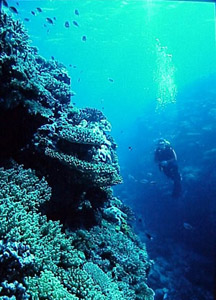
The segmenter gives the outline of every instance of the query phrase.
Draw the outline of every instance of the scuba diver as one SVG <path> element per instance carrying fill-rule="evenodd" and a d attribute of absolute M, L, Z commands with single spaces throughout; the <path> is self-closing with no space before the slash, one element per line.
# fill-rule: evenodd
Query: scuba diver
<path fill-rule="evenodd" d="M 172 197 L 174 198 L 178 198 L 181 194 L 181 176 L 178 170 L 177 159 L 176 153 L 175 152 L 173 148 L 171 147 L 170 142 L 165 139 L 161 138 L 160 138 L 157 143 L 157 147 L 154 153 L 154 158 L 156 163 L 158 163 L 159 169 L 161 171 L 169 178 L 173 180 L 174 183 L 173 188 Z"/>

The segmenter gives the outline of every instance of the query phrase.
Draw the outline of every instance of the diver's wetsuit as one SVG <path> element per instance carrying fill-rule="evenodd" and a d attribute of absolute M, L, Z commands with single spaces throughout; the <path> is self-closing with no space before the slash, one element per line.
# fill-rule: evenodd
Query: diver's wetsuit
<path fill-rule="evenodd" d="M 155 161 L 158 163 L 160 171 L 163 171 L 166 176 L 172 179 L 174 183 L 172 196 L 176 198 L 180 197 L 181 191 L 181 176 L 178 170 L 177 160 L 176 155 L 174 150 L 171 146 L 167 145 L 166 145 L 164 149 L 162 149 L 158 147 L 155 151 Z"/>

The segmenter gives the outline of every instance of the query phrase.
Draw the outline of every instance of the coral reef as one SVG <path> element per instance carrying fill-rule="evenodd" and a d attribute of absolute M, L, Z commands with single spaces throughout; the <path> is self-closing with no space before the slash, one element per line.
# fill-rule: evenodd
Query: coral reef
<path fill-rule="evenodd" d="M 117 158 L 115 154 L 116 144 L 111 140 L 107 134 L 111 127 L 109 123 L 101 112 L 95 109 L 88 108 L 81 110 L 76 109 L 69 105 L 72 93 L 70 90 L 70 79 L 67 74 L 67 72 L 61 64 L 52 61 L 48 62 L 37 54 L 37 50 L 29 45 L 28 40 L 28 36 L 19 22 L 15 22 L 8 16 L 5 13 L 0 20 L 1 26 L 0 36 L 1 40 L 0 48 L 2 52 L 0 59 L 0 73 L 1 87 L 0 91 L 1 97 L 0 105 L 2 110 L 10 110 L 20 112 L 22 120 L 17 120 L 18 123 L 24 122 L 24 117 L 28 116 L 32 129 L 27 140 L 23 142 L 22 148 L 17 144 L 18 150 L 22 149 L 22 151 L 31 146 L 42 155 L 46 156 L 46 159 L 57 160 L 63 167 L 75 169 L 79 172 L 81 177 L 85 177 L 97 185 L 112 185 L 121 182 Z"/>
<path fill-rule="evenodd" d="M 20 22 L 13 20 L 10 16 L 3 14 L 0 19 L 0 50 L 1 54 L 0 61 L 0 73 L 1 85 L 0 89 L 1 99 L 1 108 L 11 109 L 22 104 L 28 107 L 35 114 L 39 112 L 47 116 L 51 116 L 57 112 L 59 103 L 69 103 L 72 93 L 70 89 L 70 80 L 64 66 L 56 62 L 47 62 L 45 59 L 38 55 L 36 48 L 30 46 L 28 36 Z M 45 106 L 45 110 L 41 107 Z"/>
<path fill-rule="evenodd" d="M 142 299 L 147 293 L 152 297 L 153 293 L 145 284 L 150 265 L 145 248 L 140 247 L 136 238 L 130 230 L 126 235 L 122 230 L 116 230 L 116 224 L 104 220 L 100 226 L 94 226 L 90 231 L 82 230 L 71 232 L 69 228 L 67 234 L 62 232 L 62 227 L 58 221 L 47 220 L 46 216 L 42 215 L 39 211 L 38 203 L 42 202 L 41 196 L 49 202 L 50 190 L 42 178 L 41 182 L 31 170 L 25 170 L 20 166 L 15 165 L 12 169 L 1 170 L 0 175 L 1 188 L 0 201 L 1 223 L 0 237 L 2 241 L 0 245 L 0 260 L 2 281 L 0 295 L 16 295 L 22 291 L 25 295 L 25 300 L 30 295 L 35 299 L 60 299 L 64 297 L 71 299 Z"/>
<path fill-rule="evenodd" d="M 73 245 L 84 252 L 87 258 L 94 262 L 98 266 L 117 283 L 119 289 L 123 291 L 125 296 L 128 299 L 143 299 L 148 292 L 153 298 L 153 292 L 146 286 L 146 280 L 152 264 L 148 259 L 145 247 L 139 243 L 136 237 L 134 236 L 129 228 L 127 234 L 125 234 L 124 229 L 120 230 L 117 228 L 115 224 L 104 221 L 102 226 L 94 226 L 90 231 L 80 230 L 74 233 L 71 233 L 73 240 Z"/>
<path fill-rule="evenodd" d="M 120 299 L 131 300 L 152 300 L 155 294 L 146 284 L 151 263 L 148 259 L 145 246 L 140 243 L 128 224 L 128 215 L 119 199 L 113 197 L 111 186 L 121 182 L 120 170 L 116 153 L 117 146 L 110 134 L 111 126 L 102 112 L 92 108 L 78 109 L 71 104 L 72 92 L 70 88 L 70 79 L 64 66 L 55 61 L 47 61 L 38 55 L 37 49 L 30 46 L 28 36 L 21 23 L 4 13 L 0 13 L 0 20 L 0 109 L 0 158 L 0 225 L 0 298 L 5 299 L 73 299 L 116 300 Z"/>
<path fill-rule="evenodd" d="M 71 98 L 73 93 L 70 89 L 70 80 L 64 67 L 55 61 L 47 61 L 37 54 L 37 50 L 29 45 L 28 37 L 22 25 L 5 14 L 1 14 L 0 22 L 2 26 L 0 32 L 2 52 L 0 58 L 1 62 L 0 73 L 1 86 L 0 117 L 1 126 L 0 135 L 0 155 L 3 159 L 3 163 L 12 157 L 19 163 L 36 170 L 41 175 L 45 176 L 53 191 L 52 198 L 55 205 L 47 206 L 48 215 L 56 220 L 61 219 L 78 228 L 83 221 L 85 226 L 90 226 L 99 221 L 98 209 L 109 197 L 107 192 L 110 186 L 120 183 L 121 179 L 116 150 L 117 146 L 109 133 L 112 127 L 103 113 L 96 109 L 90 108 L 78 109 L 71 104 Z M 65 198 L 63 206 L 61 198 Z M 88 220 L 84 217 L 90 215 Z M 14 41 L 13 48 L 10 44 Z"/>

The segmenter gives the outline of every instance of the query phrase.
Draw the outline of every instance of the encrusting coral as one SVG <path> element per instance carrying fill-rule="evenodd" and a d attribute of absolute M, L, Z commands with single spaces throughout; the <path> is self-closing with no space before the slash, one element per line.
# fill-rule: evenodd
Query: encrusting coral
<path fill-rule="evenodd" d="M 78 109 L 71 104 L 72 92 L 70 88 L 70 79 L 64 66 L 55 61 L 47 61 L 39 55 L 36 48 L 30 46 L 28 36 L 22 24 L 1 11 L 0 16 L 0 136 L 0 272 L 0 299 L 69 299 L 116 300 L 120 299 L 131 300 L 153 300 L 153 292 L 146 284 L 151 263 L 148 259 L 145 247 L 138 240 L 128 223 L 128 215 L 119 199 L 114 198 L 110 187 L 121 182 L 120 170 L 116 153 L 117 146 L 110 134 L 111 126 L 101 111 L 92 108 Z"/>

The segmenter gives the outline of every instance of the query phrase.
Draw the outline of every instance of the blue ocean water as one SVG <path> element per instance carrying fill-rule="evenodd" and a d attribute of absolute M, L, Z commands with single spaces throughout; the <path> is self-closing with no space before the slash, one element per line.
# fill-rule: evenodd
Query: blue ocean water
<path fill-rule="evenodd" d="M 215 200 L 216 192 L 215 183 L 216 149 L 215 142 L 216 124 L 216 73 L 215 7 L 213 3 L 169 1 L 93 0 L 89 1 L 73 0 L 14 1 L 10 0 L 9 4 L 18 10 L 16 17 L 23 20 L 30 36 L 33 45 L 39 48 L 39 53 L 47 59 L 56 59 L 65 65 L 71 78 L 71 85 L 75 95 L 72 100 L 79 107 L 92 107 L 102 110 L 112 125 L 112 133 L 118 145 L 118 155 L 124 183 L 114 189 L 117 196 L 133 209 L 136 219 L 132 224 L 142 240 L 147 243 L 147 248 L 150 258 L 155 259 L 155 265 L 149 278 L 149 284 L 156 292 L 155 299 L 213 299 L 215 256 L 215 219 L 216 207 Z M 182 177 L 182 196 L 176 200 L 171 197 L 172 182 L 161 173 L 154 161 L 155 142 L 160 136 L 169 140 L 177 153 L 179 166 Z M 41 8 L 41 13 L 36 8 Z"/>

